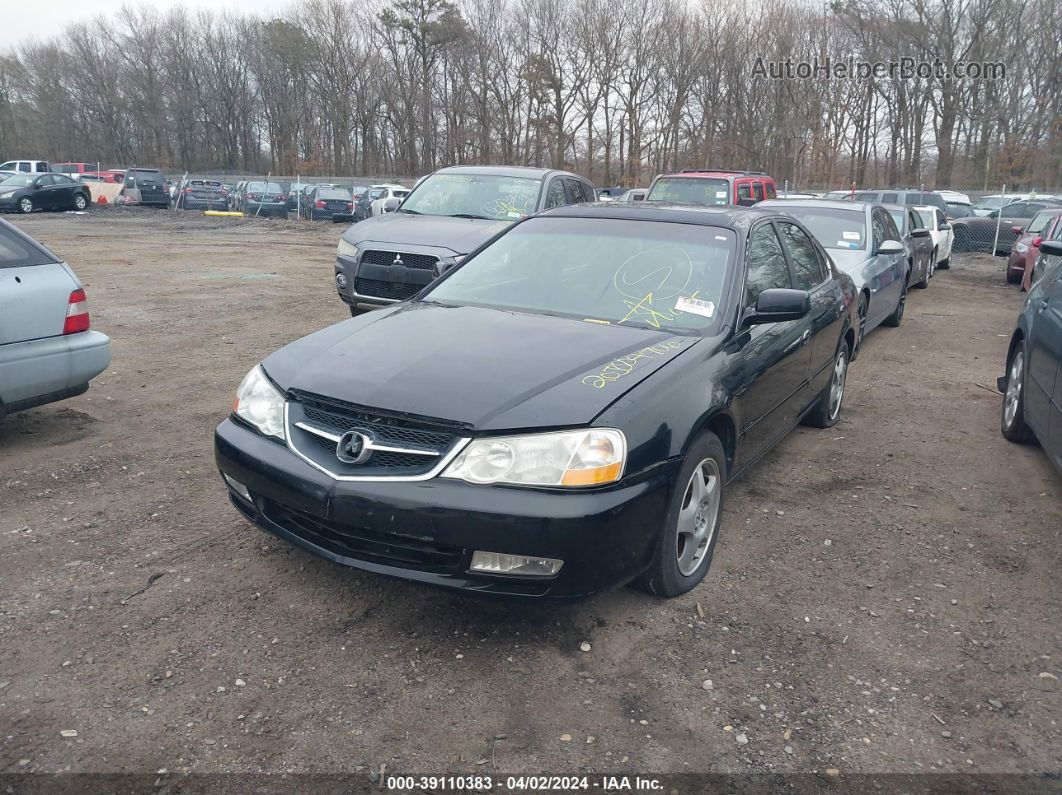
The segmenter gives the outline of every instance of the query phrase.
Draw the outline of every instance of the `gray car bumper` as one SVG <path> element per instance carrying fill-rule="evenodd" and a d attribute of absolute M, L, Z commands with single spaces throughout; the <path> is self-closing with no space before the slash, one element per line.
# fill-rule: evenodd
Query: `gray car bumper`
<path fill-rule="evenodd" d="M 93 378 L 106 369 L 111 360 L 110 339 L 100 332 L 90 330 L 84 332 L 29 341 L 0 345 L 0 402 L 10 410 L 40 404 L 38 399 L 46 396 L 75 394 Z"/>

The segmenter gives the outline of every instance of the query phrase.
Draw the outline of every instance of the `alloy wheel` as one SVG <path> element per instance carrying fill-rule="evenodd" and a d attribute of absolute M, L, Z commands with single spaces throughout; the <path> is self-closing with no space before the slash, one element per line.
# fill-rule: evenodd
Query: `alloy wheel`
<path fill-rule="evenodd" d="M 33 206 L 32 201 L 29 197 L 24 197 L 19 201 L 19 205 L 20 211 L 24 213 L 28 213 L 32 212 Z"/>
<path fill-rule="evenodd" d="M 687 485 L 680 508 L 677 525 L 676 551 L 679 572 L 686 577 L 693 575 L 703 561 L 714 537 L 718 524 L 722 487 L 719 466 L 713 458 L 705 458 L 695 468 Z"/>
<path fill-rule="evenodd" d="M 837 418 L 841 407 L 845 388 L 847 369 L 847 352 L 843 346 L 837 356 L 831 380 L 829 396 L 829 417 L 831 421 Z"/>
<path fill-rule="evenodd" d="M 1004 418 L 1007 428 L 1013 427 L 1017 416 L 1021 398 L 1024 362 L 1023 351 L 1019 349 L 1014 355 L 1008 376 L 1007 389 L 1005 396 Z"/>

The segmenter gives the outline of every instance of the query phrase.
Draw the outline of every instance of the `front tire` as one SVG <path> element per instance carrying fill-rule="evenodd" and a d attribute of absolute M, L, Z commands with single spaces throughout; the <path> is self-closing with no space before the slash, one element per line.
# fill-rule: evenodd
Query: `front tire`
<path fill-rule="evenodd" d="M 936 267 L 937 270 L 946 270 L 950 269 L 951 261 L 951 254 L 947 258 L 939 262 Z"/>
<path fill-rule="evenodd" d="M 658 534 L 652 561 L 649 567 L 634 583 L 637 587 L 653 595 L 669 598 L 688 592 L 701 582 L 709 569 L 718 537 L 722 514 L 728 469 L 725 449 L 715 433 L 705 432 L 691 444 L 678 475 L 664 523 Z"/>
<path fill-rule="evenodd" d="M 1019 284 L 1022 280 L 1022 274 L 1015 274 L 1010 272 L 1009 267 L 1006 273 L 1006 284 L 1012 285 Z"/>
<path fill-rule="evenodd" d="M 927 261 L 924 275 L 921 281 L 913 285 L 918 289 L 926 289 L 929 285 L 929 280 L 931 277 L 931 261 Z M 934 250 L 932 259 L 935 259 L 936 253 Z"/>
<path fill-rule="evenodd" d="M 28 214 L 34 211 L 34 207 L 33 202 L 31 198 L 27 196 L 24 196 L 18 202 L 18 209 L 21 214 Z"/>
<path fill-rule="evenodd" d="M 73 205 L 76 211 L 84 211 L 88 205 L 88 201 L 85 195 L 81 193 L 74 194 Z"/>
<path fill-rule="evenodd" d="M 908 276 L 905 274 L 899 300 L 894 312 L 883 321 L 883 325 L 894 327 L 898 327 L 901 325 L 905 309 L 908 288 L 907 286 Z"/>
<path fill-rule="evenodd" d="M 845 389 L 847 373 L 851 354 L 847 342 L 842 339 L 838 348 L 829 382 L 820 393 L 812 410 L 805 418 L 804 423 L 817 428 L 831 428 L 839 422 L 841 415 L 841 410 Z"/>
<path fill-rule="evenodd" d="M 1009 359 L 1007 371 L 1008 375 L 1007 386 L 1001 411 L 1001 432 L 1005 439 L 1017 443 L 1028 443 L 1034 439 L 1033 431 L 1026 423 L 1024 413 L 1024 394 L 1025 378 L 1023 345 L 1018 345 Z"/>

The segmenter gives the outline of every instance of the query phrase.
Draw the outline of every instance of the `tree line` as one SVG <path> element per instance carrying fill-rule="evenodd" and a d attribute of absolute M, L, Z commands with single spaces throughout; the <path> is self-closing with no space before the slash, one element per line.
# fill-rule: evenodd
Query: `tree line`
<path fill-rule="evenodd" d="M 416 176 L 446 164 L 506 163 L 570 168 L 603 185 L 644 185 L 655 172 L 705 166 L 763 169 L 795 186 L 901 185 L 1062 188 L 1062 5 L 1055 0 L 849 0 L 722 3 L 700 0 L 296 0 L 279 18 L 176 8 L 163 15 L 147 6 L 64 28 L 52 38 L 30 42 L 0 57 L 0 156 L 252 173 Z M 1004 78 L 951 80 L 936 74 L 887 73 L 871 79 L 774 79 L 765 73 L 764 62 L 844 61 L 1003 64 Z"/>

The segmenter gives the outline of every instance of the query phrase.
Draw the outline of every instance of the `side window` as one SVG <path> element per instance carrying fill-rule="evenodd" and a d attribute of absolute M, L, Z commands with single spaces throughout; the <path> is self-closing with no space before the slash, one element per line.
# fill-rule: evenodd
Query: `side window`
<path fill-rule="evenodd" d="M 550 184 L 547 195 L 545 207 L 547 209 L 563 206 L 567 203 L 564 187 L 561 179 L 555 177 Z"/>
<path fill-rule="evenodd" d="M 737 197 L 739 202 L 743 200 L 750 199 L 752 198 L 751 191 L 751 186 L 749 182 L 742 182 L 737 184 Z"/>
<path fill-rule="evenodd" d="M 810 290 L 825 281 L 827 274 L 825 264 L 813 242 L 801 228 L 791 223 L 779 222 L 778 227 L 792 264 L 794 287 L 804 290 Z"/>
<path fill-rule="evenodd" d="M 39 172 L 44 172 L 49 171 L 48 164 L 42 161 L 36 162 L 36 170 Z"/>
<path fill-rule="evenodd" d="M 588 202 L 596 202 L 597 200 L 596 191 L 592 186 L 585 183 L 580 183 L 582 188 L 585 199 Z"/>
<path fill-rule="evenodd" d="M 1004 208 L 1003 217 L 1016 218 L 1031 218 L 1042 206 L 1025 202 L 1015 202 Z"/>
<path fill-rule="evenodd" d="M 45 175 L 36 179 L 36 184 L 41 187 L 45 187 L 50 186 L 54 184 L 54 178 L 50 175 Z"/>
<path fill-rule="evenodd" d="M 25 161 L 18 161 L 18 169 L 20 172 L 31 173 L 31 166 L 29 162 Z"/>
<path fill-rule="evenodd" d="M 565 190 L 566 204 L 577 204 L 584 202 L 581 183 L 571 177 L 566 177 L 561 179 Z"/>
<path fill-rule="evenodd" d="M 886 239 L 900 240 L 900 236 L 894 224 L 891 219 L 885 211 L 881 209 L 875 209 L 872 214 L 872 224 L 873 244 L 875 252 Z"/>
<path fill-rule="evenodd" d="M 757 181 L 752 184 L 752 197 L 757 201 L 761 201 L 764 199 L 763 186 L 763 182 Z"/>
<path fill-rule="evenodd" d="M 920 215 L 915 210 L 908 210 L 909 223 L 911 230 L 924 228 Z"/>
<path fill-rule="evenodd" d="M 898 194 L 896 193 L 883 193 L 881 199 L 882 203 L 891 204 L 897 204 Z"/>
<path fill-rule="evenodd" d="M 746 298 L 746 306 L 754 306 L 759 295 L 763 290 L 775 288 L 787 288 L 791 286 L 790 278 L 784 255 L 776 233 L 772 224 L 764 223 L 753 230 L 750 236 L 747 255 Z"/>
<path fill-rule="evenodd" d="M 773 183 L 768 182 L 764 184 L 765 194 L 767 199 L 775 199 L 777 196 L 775 186 Z"/>
<path fill-rule="evenodd" d="M 15 161 L 8 161 L 0 165 L 0 170 L 8 170 L 12 171 L 16 170 L 16 165 Z"/>
<path fill-rule="evenodd" d="M 936 227 L 939 229 L 943 225 L 947 223 L 944 212 L 939 209 L 935 210 L 936 222 Z"/>

